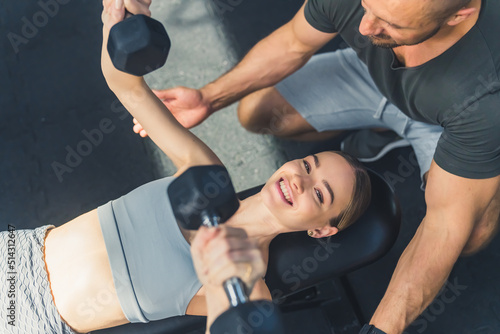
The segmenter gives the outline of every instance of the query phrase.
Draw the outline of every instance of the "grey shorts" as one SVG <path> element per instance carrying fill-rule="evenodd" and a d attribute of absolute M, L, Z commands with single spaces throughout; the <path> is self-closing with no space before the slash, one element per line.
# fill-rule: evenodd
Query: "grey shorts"
<path fill-rule="evenodd" d="M 9 227 L 9 231 L 0 232 L 0 329 L 0 333 L 39 334 L 76 334 L 72 329 L 62 320 L 53 301 L 47 273 L 45 267 L 44 254 L 43 249 L 46 232 L 55 226 L 48 225 L 32 230 L 14 230 Z"/>
<path fill-rule="evenodd" d="M 318 131 L 370 128 L 389 128 L 409 141 L 414 150 L 420 169 L 421 177 L 429 170 L 437 144 L 443 130 L 441 126 L 424 123 L 413 120 L 404 114 L 381 94 L 372 79 L 365 64 L 360 60 L 352 49 L 342 49 L 334 52 L 316 55 L 301 69 L 275 86 L 279 92 L 304 118 L 311 125 Z"/>

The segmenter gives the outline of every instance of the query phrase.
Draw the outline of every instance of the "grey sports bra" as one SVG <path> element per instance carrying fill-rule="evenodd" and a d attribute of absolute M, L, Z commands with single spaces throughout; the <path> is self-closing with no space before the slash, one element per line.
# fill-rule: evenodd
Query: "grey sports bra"
<path fill-rule="evenodd" d="M 123 312 L 130 322 L 146 322 L 184 314 L 189 303 L 201 286 L 193 266 L 189 245 L 181 233 L 173 215 L 166 189 L 174 178 L 168 177 L 147 184 L 116 200 L 110 202 L 98 208 L 99 219 L 112 271 L 115 286 Z"/>

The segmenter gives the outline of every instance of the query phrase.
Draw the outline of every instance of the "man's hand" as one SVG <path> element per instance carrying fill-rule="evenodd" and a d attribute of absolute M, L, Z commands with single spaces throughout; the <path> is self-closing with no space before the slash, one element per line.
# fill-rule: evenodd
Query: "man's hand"
<path fill-rule="evenodd" d="M 222 288 L 223 282 L 232 277 L 239 277 L 251 292 L 257 280 L 264 276 L 266 268 L 260 251 L 257 246 L 255 241 L 248 239 L 244 230 L 221 226 L 217 228 L 211 228 L 201 227 L 192 243 L 191 251 L 195 268 L 201 283 L 208 289 L 212 288 L 217 289 Z"/>
<path fill-rule="evenodd" d="M 191 128 L 197 126 L 210 116 L 212 112 L 210 104 L 204 97 L 201 90 L 198 90 L 185 87 L 175 87 L 177 88 L 162 90 L 153 90 L 153 91 L 161 101 L 162 100 L 165 105 L 182 125 L 186 128 Z"/>
<path fill-rule="evenodd" d="M 209 102 L 204 99 L 201 90 L 198 90 L 180 86 L 175 88 L 162 90 L 152 90 L 155 94 L 164 104 L 181 125 L 188 129 L 192 128 L 200 124 L 210 116 L 213 112 L 210 107 Z M 148 135 L 139 122 L 135 118 L 133 130 L 142 137 L 147 137 Z"/>

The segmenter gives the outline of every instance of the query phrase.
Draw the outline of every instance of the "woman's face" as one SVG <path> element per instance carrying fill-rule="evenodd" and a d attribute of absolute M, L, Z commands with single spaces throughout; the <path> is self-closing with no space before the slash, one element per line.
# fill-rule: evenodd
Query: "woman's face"
<path fill-rule="evenodd" d="M 333 152 L 324 152 L 316 155 L 307 156 L 303 159 L 294 160 L 285 164 L 273 174 L 262 190 L 263 201 L 266 206 L 282 225 L 284 232 L 311 230 L 319 229 L 325 226 L 329 226 L 329 220 L 337 215 L 346 208 L 352 195 L 355 177 L 353 169 L 343 157 Z"/>

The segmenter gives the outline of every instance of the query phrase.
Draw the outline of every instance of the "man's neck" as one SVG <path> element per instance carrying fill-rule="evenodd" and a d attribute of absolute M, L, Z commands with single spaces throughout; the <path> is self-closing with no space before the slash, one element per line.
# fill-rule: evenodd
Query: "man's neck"
<path fill-rule="evenodd" d="M 434 36 L 426 41 L 417 45 L 397 47 L 393 49 L 395 55 L 403 67 L 416 67 L 422 65 L 444 53 L 464 37 L 474 26 L 477 22 L 481 8 L 481 0 L 472 0 L 470 6 L 471 7 L 477 8 L 477 11 L 472 15 L 461 23 L 455 26 L 446 25 Z"/>

